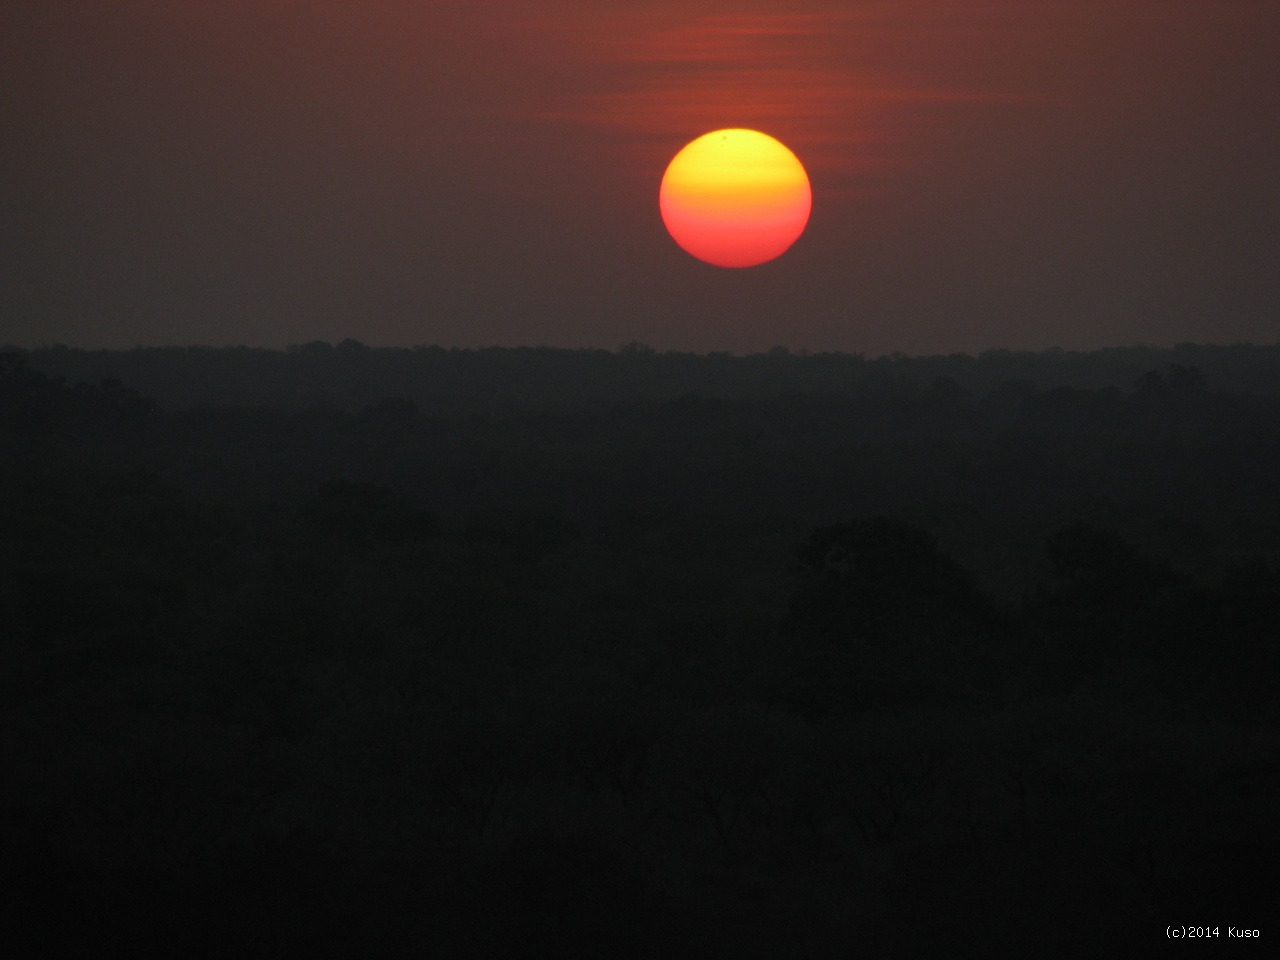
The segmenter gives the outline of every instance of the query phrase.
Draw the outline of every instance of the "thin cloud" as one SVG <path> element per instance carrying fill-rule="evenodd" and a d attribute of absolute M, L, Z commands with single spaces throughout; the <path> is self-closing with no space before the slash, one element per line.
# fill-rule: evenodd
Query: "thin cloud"
<path fill-rule="evenodd" d="M 857 177 L 901 162 L 894 144 L 902 138 L 903 114 L 938 107 L 1025 100 L 1023 93 L 949 82 L 944 74 L 911 69 L 910 58 L 894 54 L 911 48 L 916 31 L 926 31 L 936 46 L 936 22 L 925 26 L 878 2 L 815 11 L 722 13 L 693 16 L 641 6 L 565 23 L 559 20 L 523 21 L 520 29 L 537 29 L 558 34 L 549 45 L 595 82 L 590 89 L 568 89 L 524 118 L 599 128 L 618 140 L 681 142 L 716 126 L 755 126 L 777 134 L 798 150 L 812 171 L 835 178 Z M 965 18 L 954 11 L 948 15 L 962 28 Z M 936 19 L 937 4 L 926 4 Z"/>

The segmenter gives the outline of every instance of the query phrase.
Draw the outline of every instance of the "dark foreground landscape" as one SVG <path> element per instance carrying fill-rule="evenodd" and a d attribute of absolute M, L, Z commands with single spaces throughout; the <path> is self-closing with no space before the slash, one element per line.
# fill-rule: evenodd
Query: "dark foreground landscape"
<path fill-rule="evenodd" d="M 635 344 L 620 351 L 373 349 L 352 341 L 263 350 L 5 351 L 0 356 L 0 876 L 22 933 L 87 956 L 779 957 L 1081 956 L 1164 941 L 1169 925 L 1270 936 L 1280 839 L 1280 348 L 1243 346 L 871 360 L 846 355 L 662 355 Z"/>

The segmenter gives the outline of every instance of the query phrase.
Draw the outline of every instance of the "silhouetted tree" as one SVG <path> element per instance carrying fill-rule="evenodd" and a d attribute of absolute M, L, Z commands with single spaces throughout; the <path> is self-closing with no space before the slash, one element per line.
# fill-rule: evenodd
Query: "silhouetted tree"
<path fill-rule="evenodd" d="M 799 549 L 802 576 L 792 599 L 783 629 L 816 657 L 801 668 L 809 693 L 793 687 L 787 696 L 794 706 L 833 705 L 843 699 L 853 709 L 887 700 L 929 699 L 958 683 L 963 687 L 985 671 L 997 619 L 993 605 L 977 589 L 972 577 L 938 547 L 934 537 L 900 520 L 884 517 L 818 528 Z"/>
<path fill-rule="evenodd" d="M 372 483 L 335 479 L 321 484 L 316 499 L 304 505 L 299 514 L 300 531 L 303 536 L 329 542 L 348 551 L 366 549 L 377 542 L 390 543 L 417 542 L 440 536 L 441 530 L 439 520 L 430 512 L 419 507 L 388 489 Z"/>
<path fill-rule="evenodd" d="M 1152 654 L 1161 639 L 1165 641 L 1164 656 L 1174 652 L 1164 632 L 1178 590 L 1186 591 L 1186 583 L 1167 564 L 1149 560 L 1115 530 L 1081 523 L 1059 529 L 1046 544 L 1051 576 L 1025 610 L 1027 634 L 1044 638 L 1049 646 L 1040 653 L 1040 668 L 1051 687 L 1068 688 L 1121 659 Z"/>

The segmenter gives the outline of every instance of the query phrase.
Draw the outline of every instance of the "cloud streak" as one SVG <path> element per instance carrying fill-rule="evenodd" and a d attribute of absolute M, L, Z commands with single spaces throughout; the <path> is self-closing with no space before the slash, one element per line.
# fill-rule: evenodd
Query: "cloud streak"
<path fill-rule="evenodd" d="M 937 113 L 998 104 L 1026 104 L 1032 97 L 1013 80 L 975 77 L 972 69 L 948 70 L 950 39 L 989 34 L 990 4 L 923 4 L 845 3 L 781 11 L 771 8 L 693 13 L 664 4 L 638 3 L 608 12 L 572 18 L 515 19 L 513 28 L 542 34 L 540 42 L 583 82 L 566 84 L 541 103 L 516 105 L 519 120 L 589 128 L 612 142 L 619 165 L 633 178 L 652 178 L 651 157 L 635 143 L 660 143 L 666 151 L 716 127 L 743 126 L 765 130 L 788 143 L 822 182 L 825 195 L 863 193 L 904 166 L 913 141 Z"/>

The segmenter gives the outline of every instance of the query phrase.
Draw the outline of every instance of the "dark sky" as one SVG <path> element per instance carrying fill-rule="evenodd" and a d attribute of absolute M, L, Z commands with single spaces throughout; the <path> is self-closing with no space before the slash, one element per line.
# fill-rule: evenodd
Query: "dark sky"
<path fill-rule="evenodd" d="M 271 346 L 352 337 L 370 344 L 607 346 L 640 340 L 659 349 L 753 351 L 774 347 L 875 353 L 1280 340 L 1280 3 L 1270 0 L 94 0 L 9 0 L 0 6 L 0 345 L 250 344 Z M 723 126 L 753 126 L 783 140 L 808 167 L 815 197 L 810 227 L 788 254 L 762 267 L 730 272 L 691 259 L 666 236 L 656 198 L 665 163 L 691 138 Z"/>

